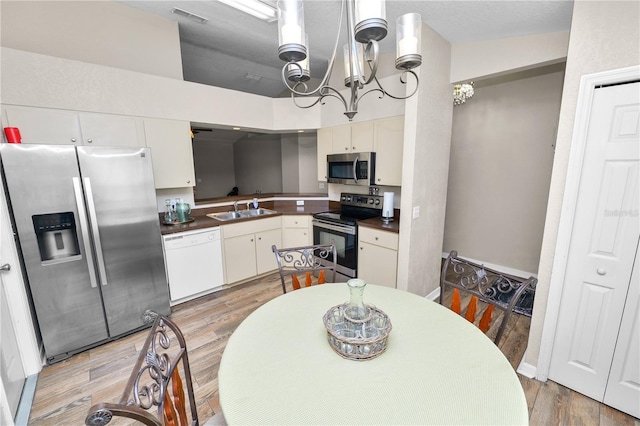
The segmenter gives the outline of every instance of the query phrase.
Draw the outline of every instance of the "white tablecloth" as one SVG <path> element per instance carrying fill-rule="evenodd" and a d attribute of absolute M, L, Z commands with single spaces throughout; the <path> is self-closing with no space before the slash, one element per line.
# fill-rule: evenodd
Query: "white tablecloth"
<path fill-rule="evenodd" d="M 393 326 L 386 351 L 378 357 L 367 361 L 347 360 L 336 354 L 329 345 L 322 318 L 328 308 L 349 300 L 348 286 L 342 283 L 320 285 L 288 293 L 265 304 L 246 318 L 230 338 L 222 358 L 218 377 L 221 406 L 228 424 L 269 424 L 273 425 L 298 424 L 395 424 L 528 424 L 528 412 L 524 392 L 511 365 L 490 339 L 463 318 L 434 302 L 410 293 L 380 286 L 367 285 L 364 294 L 365 303 L 372 304 L 383 310 L 390 318 Z"/>

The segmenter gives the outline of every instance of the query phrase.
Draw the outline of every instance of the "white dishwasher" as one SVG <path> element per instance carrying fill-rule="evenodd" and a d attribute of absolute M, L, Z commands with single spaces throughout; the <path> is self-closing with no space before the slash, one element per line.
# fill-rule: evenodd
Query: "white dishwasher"
<path fill-rule="evenodd" d="M 165 235 L 163 237 L 166 265 L 171 301 L 171 305 L 186 301 L 211 292 L 219 288 L 224 284 L 222 248 L 219 227 L 188 231 Z"/>

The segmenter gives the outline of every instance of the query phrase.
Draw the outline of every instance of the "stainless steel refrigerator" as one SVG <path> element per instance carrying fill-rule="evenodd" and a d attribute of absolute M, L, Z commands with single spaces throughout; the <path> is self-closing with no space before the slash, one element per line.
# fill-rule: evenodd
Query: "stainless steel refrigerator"
<path fill-rule="evenodd" d="M 153 313 L 169 314 L 169 292 L 165 271 L 150 152 L 148 148 L 93 147 L 64 145 L 1 144 L 0 151 L 6 191 L 11 209 L 18 245 L 21 252 L 31 296 L 48 363 L 53 363 L 80 351 L 149 325 L 153 320 Z"/>

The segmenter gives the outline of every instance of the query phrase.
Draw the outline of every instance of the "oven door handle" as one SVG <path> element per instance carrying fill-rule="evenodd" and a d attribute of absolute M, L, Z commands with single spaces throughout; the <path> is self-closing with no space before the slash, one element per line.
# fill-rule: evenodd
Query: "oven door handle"
<path fill-rule="evenodd" d="M 351 226 L 343 226 L 331 224 L 325 222 L 321 222 L 317 220 L 312 220 L 313 226 L 317 226 L 319 228 L 331 230 L 348 234 L 349 235 L 356 235 L 355 227 Z"/>
<path fill-rule="evenodd" d="M 353 177 L 356 184 L 358 183 L 357 172 L 357 164 L 359 160 L 359 156 L 356 156 L 356 157 L 353 163 Z"/>

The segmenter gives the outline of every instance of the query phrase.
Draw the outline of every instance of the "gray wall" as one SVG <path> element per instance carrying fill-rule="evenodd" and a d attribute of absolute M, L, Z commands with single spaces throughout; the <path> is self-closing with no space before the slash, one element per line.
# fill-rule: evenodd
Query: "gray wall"
<path fill-rule="evenodd" d="M 234 144 L 234 161 L 236 173 L 236 184 L 241 194 L 266 193 L 281 193 L 283 188 L 282 177 L 281 139 L 279 134 L 264 134 L 251 136 L 241 139 Z"/>
<path fill-rule="evenodd" d="M 235 171 L 234 164 L 233 143 L 229 142 L 216 142 L 200 135 L 208 135 L 210 132 L 203 132 L 195 135 L 193 142 L 193 154 L 196 177 L 195 196 L 196 199 L 203 199 L 224 196 L 235 186 Z"/>
<path fill-rule="evenodd" d="M 298 134 L 298 163 L 300 172 L 299 181 L 299 193 L 317 193 L 320 191 L 318 186 L 317 175 L 317 170 L 318 166 L 317 159 L 317 137 L 315 133 L 312 134 L 305 133 L 301 134 Z M 326 188 L 325 186 L 324 192 L 326 192 Z"/>
<path fill-rule="evenodd" d="M 249 195 L 259 191 L 263 193 L 318 193 L 317 170 L 317 139 L 315 133 L 263 134 L 252 134 L 236 141 L 225 133 L 203 131 L 196 134 L 193 143 L 196 183 L 196 199 L 223 197 L 235 186 L 239 187 L 240 195 Z"/>
<path fill-rule="evenodd" d="M 564 72 L 556 72 L 548 74 L 477 88 L 475 96 L 466 103 L 454 108 L 445 228 L 443 251 L 448 252 L 455 249 L 463 256 L 535 274 L 538 268 L 554 151 L 553 147 L 557 130 Z"/>
<path fill-rule="evenodd" d="M 298 134 L 283 134 L 281 137 L 281 145 L 282 182 L 282 192 L 287 193 L 296 193 L 300 192 L 299 189 L 300 170 L 298 162 L 299 151 L 298 142 Z"/>

